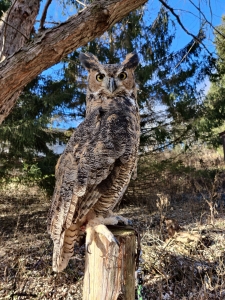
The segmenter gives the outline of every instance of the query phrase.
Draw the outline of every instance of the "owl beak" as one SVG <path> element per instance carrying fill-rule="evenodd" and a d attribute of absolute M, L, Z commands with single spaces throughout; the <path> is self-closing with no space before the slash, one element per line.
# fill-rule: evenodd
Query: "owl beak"
<path fill-rule="evenodd" d="M 108 90 L 112 93 L 116 90 L 116 84 L 114 78 L 109 78 L 108 86 Z"/>

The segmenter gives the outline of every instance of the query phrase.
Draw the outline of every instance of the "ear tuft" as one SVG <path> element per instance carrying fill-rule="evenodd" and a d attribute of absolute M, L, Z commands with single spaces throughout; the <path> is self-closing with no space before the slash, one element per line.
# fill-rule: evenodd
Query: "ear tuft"
<path fill-rule="evenodd" d="M 91 53 L 85 52 L 87 53 L 82 53 L 82 51 L 79 55 L 79 59 L 83 66 L 89 71 L 92 69 L 95 70 L 99 70 L 99 64 L 100 64 L 96 56 Z"/>
<path fill-rule="evenodd" d="M 127 54 L 127 55 L 125 59 L 122 63 L 122 65 L 123 65 L 127 68 L 131 69 L 135 69 L 138 66 L 139 60 L 138 56 L 136 52 L 134 52 Z"/>

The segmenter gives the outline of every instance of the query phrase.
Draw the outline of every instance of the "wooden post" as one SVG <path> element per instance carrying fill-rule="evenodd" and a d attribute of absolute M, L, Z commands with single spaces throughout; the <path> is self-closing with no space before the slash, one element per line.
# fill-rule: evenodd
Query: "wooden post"
<path fill-rule="evenodd" d="M 223 134 L 222 139 L 223 146 L 224 158 L 224 162 L 225 160 L 225 136 Z"/>
<path fill-rule="evenodd" d="M 219 134 L 219 135 L 222 139 L 223 148 L 224 156 L 224 162 L 225 160 L 225 131 L 224 131 L 220 133 Z"/>
<path fill-rule="evenodd" d="M 89 248 L 91 254 L 86 253 L 83 293 L 83 300 L 135 300 L 135 271 L 136 237 L 135 231 L 130 227 L 112 226 L 108 226 L 109 230 L 114 234 L 119 243 L 119 247 L 114 243 L 110 244 L 106 238 L 100 234 L 95 233 L 95 238 Z"/>

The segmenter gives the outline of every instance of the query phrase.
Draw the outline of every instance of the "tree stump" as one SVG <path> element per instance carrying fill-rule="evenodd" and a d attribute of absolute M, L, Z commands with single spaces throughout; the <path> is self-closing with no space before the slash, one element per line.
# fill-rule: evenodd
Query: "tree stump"
<path fill-rule="evenodd" d="M 84 282 L 83 291 L 83 300 L 135 300 L 135 271 L 136 237 L 135 231 L 131 227 L 111 226 L 107 226 L 119 242 L 119 247 L 116 243 L 111 243 L 103 236 L 101 234 L 95 233 L 95 238 L 89 248 L 91 254 L 86 253 Z"/>

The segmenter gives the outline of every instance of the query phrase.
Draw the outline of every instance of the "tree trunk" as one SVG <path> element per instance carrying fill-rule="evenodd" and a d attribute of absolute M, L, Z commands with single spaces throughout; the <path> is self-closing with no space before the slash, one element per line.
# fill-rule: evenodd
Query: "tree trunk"
<path fill-rule="evenodd" d="M 148 0 L 100 0 L 95 1 L 80 13 L 72 17 L 67 21 L 53 28 L 42 31 L 33 39 L 26 43 L 24 47 L 20 48 L 21 44 L 18 48 L 12 46 L 12 49 L 20 49 L 12 55 L 7 57 L 1 62 L 0 67 L 0 123 L 3 121 L 15 104 L 15 100 L 18 96 L 20 91 L 33 79 L 44 70 L 55 64 L 72 51 L 86 44 L 95 38 L 100 36 L 112 26 L 123 18 L 130 12 L 136 9 Z M 4 29 L 1 33 L 0 42 L 4 37 Z M 8 19 L 11 12 L 8 12 Z M 29 32 L 25 32 L 26 37 Z"/>
<path fill-rule="evenodd" d="M 35 20 L 39 10 L 40 2 L 39 0 L 31 0 L 27 1 L 21 0 L 15 0 L 12 4 L 8 11 L 3 15 L 0 21 L 0 63 L 4 61 L 7 58 L 11 56 L 20 49 L 21 49 L 28 40 L 30 40 L 31 32 L 33 31 Z M 12 108 L 15 104 L 20 94 L 23 87 L 13 92 L 7 97 L 0 102 L 0 125 L 10 112 Z M 0 90 L 3 92 L 7 85 L 10 86 L 10 81 L 6 81 Z M 3 67 L 3 72 L 0 78 L 5 76 Z M 0 64 L 0 70 L 1 70 L 4 65 Z"/>
<path fill-rule="evenodd" d="M 136 237 L 135 232 L 132 228 L 126 227 L 121 227 L 109 226 L 110 231 L 114 234 L 119 243 L 119 247 L 114 243 L 110 244 L 106 238 L 100 234 L 95 233 L 95 239 L 89 248 L 91 254 L 87 253 L 86 252 L 85 271 L 83 293 L 83 300 L 115 300 L 119 299 L 127 300 L 131 300 L 135 299 L 135 261 Z"/>
<path fill-rule="evenodd" d="M 17 51 L 24 45 L 26 41 L 30 40 L 30 36 L 34 26 L 35 20 L 39 10 L 40 2 L 39 0 L 30 0 L 26 1 L 22 0 L 15 0 L 12 4 L 8 11 L 2 16 L 0 23 L 0 63 L 6 58 L 13 54 Z"/>

